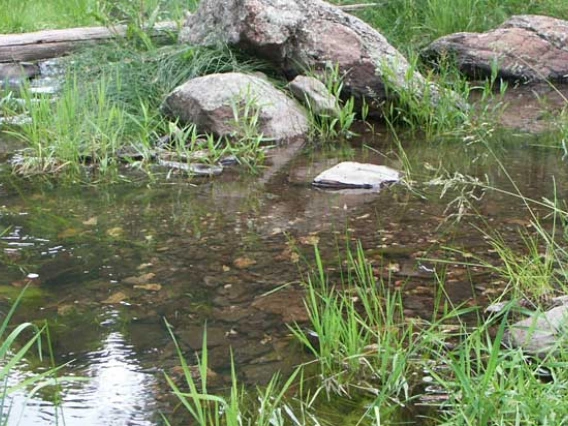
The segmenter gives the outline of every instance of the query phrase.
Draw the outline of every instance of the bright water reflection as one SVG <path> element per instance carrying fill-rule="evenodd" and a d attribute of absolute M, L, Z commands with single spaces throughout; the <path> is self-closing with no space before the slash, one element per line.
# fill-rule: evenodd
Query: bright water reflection
<path fill-rule="evenodd" d="M 88 381 L 78 381 L 66 386 L 61 395 L 61 402 L 63 409 L 49 400 L 50 394 L 44 399 L 40 393 L 30 398 L 21 393 L 12 397 L 8 403 L 13 405 L 6 426 L 35 426 L 56 425 L 77 426 L 94 425 L 117 426 L 145 426 L 155 424 L 150 415 L 154 412 L 153 401 L 147 396 L 154 392 L 156 381 L 153 375 L 143 372 L 136 358 L 136 353 L 120 331 L 111 331 L 101 340 L 101 346 L 98 350 L 88 353 L 81 359 L 72 363 L 77 375 L 85 377 Z M 118 315 L 117 311 L 110 311 L 106 325 L 116 323 Z M 26 372 L 16 372 L 14 379 L 19 380 L 25 377 Z"/>

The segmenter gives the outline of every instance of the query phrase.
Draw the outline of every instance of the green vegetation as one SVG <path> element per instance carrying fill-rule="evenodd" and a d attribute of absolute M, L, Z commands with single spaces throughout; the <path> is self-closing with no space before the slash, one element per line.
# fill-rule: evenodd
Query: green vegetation
<path fill-rule="evenodd" d="M 496 27 L 509 17 L 516 14 L 543 14 L 564 19 L 568 19 L 568 5 L 567 1 L 545 0 L 428 0 L 394 0 L 383 3 L 378 3 L 373 7 L 366 8 L 356 14 L 364 20 L 380 30 L 395 47 L 411 56 L 438 37 L 455 32 L 466 31 L 483 31 Z M 341 4 L 360 3 L 355 0 L 336 2 Z"/>
<path fill-rule="evenodd" d="M 195 2 L 184 0 L 136 0 L 128 1 L 96 0 L 2 0 L 2 7 L 3 13 L 0 19 L 0 33 L 17 33 L 50 29 L 123 23 L 128 22 L 133 23 L 133 16 L 137 22 L 145 21 L 151 17 L 156 20 L 178 19 L 183 16 L 183 10 L 195 6 Z"/>
<path fill-rule="evenodd" d="M 241 111 L 235 106 L 235 119 L 243 134 L 228 143 L 197 135 L 194 128 L 180 129 L 164 117 L 159 110 L 161 100 L 175 87 L 190 78 L 215 72 L 240 71 L 262 68 L 265 64 L 254 64 L 238 58 L 228 49 L 203 49 L 180 47 L 148 51 L 131 50 L 131 44 L 112 48 L 102 47 L 75 56 L 60 97 L 54 100 L 49 96 L 34 96 L 25 90 L 23 110 L 28 112 L 32 120 L 8 132 L 26 143 L 27 147 L 15 161 L 15 171 L 24 176 L 41 176 L 56 175 L 71 181 L 115 181 L 119 179 L 118 171 L 121 163 L 130 162 L 137 167 L 146 168 L 154 154 L 160 137 L 169 136 L 174 142 L 171 150 L 179 154 L 208 149 L 209 155 L 200 158 L 205 162 L 212 162 L 226 155 L 234 155 L 253 170 L 262 157 L 262 151 L 257 148 L 262 138 L 255 133 L 255 113 L 249 109 Z M 5 111 L 12 107 L 12 115 L 23 107 L 5 102 Z M 183 137 L 185 146 L 179 145 Z"/>
<path fill-rule="evenodd" d="M 351 131 L 352 126 L 356 120 L 357 113 L 355 111 L 355 101 L 352 96 L 344 102 L 341 98 L 343 84 L 339 69 L 330 65 L 320 74 L 309 72 L 307 74 L 322 81 L 325 85 L 328 92 L 336 99 L 334 113 L 323 113 L 315 111 L 315 106 L 311 105 L 309 99 L 305 98 L 305 103 L 309 114 L 311 129 L 311 138 L 317 141 L 327 142 L 344 138 L 348 138 L 354 135 Z M 362 120 L 366 119 L 368 112 L 368 105 L 364 104 L 362 107 L 361 116 Z"/>
<path fill-rule="evenodd" d="M 342 425 L 392 424 L 403 421 L 404 414 L 424 405 L 424 424 L 464 425 L 477 424 L 514 425 L 562 424 L 567 416 L 566 393 L 568 355 L 565 348 L 529 364 L 520 350 L 502 347 L 507 326 L 519 317 L 518 300 L 540 308 L 554 295 L 566 293 L 568 211 L 560 199 L 531 200 L 523 197 L 511 178 L 512 191 L 495 188 L 481 178 L 468 174 L 471 164 L 483 157 L 464 155 L 465 166 L 452 168 L 439 156 L 422 177 L 413 172 L 398 133 L 402 128 L 436 143 L 458 136 L 486 155 L 492 155 L 485 143 L 493 133 L 505 85 L 493 78 L 474 87 L 460 76 L 451 63 L 440 65 L 435 74 L 419 61 L 419 50 L 436 37 L 455 31 L 481 31 L 495 26 L 514 13 L 544 13 L 568 19 L 567 1 L 426 0 L 393 0 L 358 12 L 362 18 L 384 32 L 391 41 L 411 58 L 411 74 L 419 71 L 442 88 L 439 92 L 428 88 L 422 93 L 398 91 L 399 103 L 382 105 L 410 190 L 438 190 L 437 195 L 451 197 L 445 219 L 461 220 L 469 213 L 475 214 L 474 201 L 486 191 L 500 191 L 521 201 L 530 213 L 533 232 L 522 234 L 523 247 L 510 247 L 504 237 L 492 231 L 489 223 L 482 223 L 481 230 L 494 256 L 470 255 L 464 266 L 484 269 L 505 282 L 505 292 L 495 295 L 495 301 L 511 301 L 499 316 L 487 319 L 478 307 L 454 306 L 444 291 L 446 277 L 441 272 L 431 280 L 437 293 L 431 318 L 410 320 L 404 312 L 404 283 L 393 284 L 388 275 L 376 273 L 376 264 L 368 260 L 361 244 L 347 249 L 342 262 L 331 272 L 316 248 L 314 265 L 304 281 L 310 324 L 291 326 L 290 332 L 315 360 L 299 367 L 287 378 L 277 375 L 266 386 L 248 390 L 238 382 L 238 366 L 232 365 L 230 389 L 226 392 L 208 385 L 208 354 L 205 340 L 196 366 L 189 365 L 176 343 L 184 375 L 183 385 L 168 376 L 167 380 L 181 407 L 200 425 L 321 425 L 334 423 L 317 409 L 342 398 L 354 401 Z M 264 158 L 265 138 L 258 131 L 257 98 L 233 105 L 233 124 L 237 130 L 230 140 L 199 134 L 195 126 L 182 126 L 165 118 L 160 109 L 161 100 L 175 87 L 190 78 L 215 72 L 264 70 L 270 77 L 279 78 L 264 62 L 253 62 L 228 48 L 157 47 L 143 31 L 146 23 L 180 15 L 184 4 L 142 0 L 138 2 L 75 2 L 67 14 L 70 2 L 43 2 L 46 9 L 28 10 L 32 2 L 10 3 L 3 31 L 35 30 L 35 25 L 61 26 L 96 23 L 127 22 L 131 26 L 127 40 L 88 50 L 73 57 L 66 65 L 67 76 L 59 97 L 35 95 L 27 87 L 22 91 L 23 103 L 16 102 L 13 92 L 0 97 L 0 108 L 7 114 L 28 113 L 32 120 L 7 131 L 27 143 L 13 167 L 22 176 L 54 176 L 74 182 L 114 182 L 129 178 L 122 173 L 124 165 L 154 175 L 151 165 L 157 157 L 183 162 L 191 158 L 211 165 L 230 155 L 256 173 Z M 338 116 L 312 118 L 313 138 L 327 142 L 350 136 L 357 113 L 353 99 L 340 101 L 342 82 L 336 68 L 322 78 L 338 101 Z M 2 380 L 38 341 L 42 331 L 27 323 L 6 334 L 11 310 L 0 330 L 1 342 Z M 560 115 L 552 144 L 567 152 L 565 114 Z M 455 108 L 474 91 L 482 93 L 477 109 Z M 27 328 L 36 332 L 21 349 L 14 351 L 13 342 Z M 554 381 L 543 384 L 535 372 L 539 368 L 550 368 Z M 439 266 L 457 261 L 436 259 Z M 164 136 L 168 141 L 165 147 L 157 147 Z M 12 388 L 5 385 L 4 399 Z M 448 247 L 448 254 L 460 251 Z M 535 206 L 546 213 L 535 213 Z M 57 18 L 48 11 L 57 10 Z"/>
<path fill-rule="evenodd" d="M 77 378 L 58 378 L 57 373 L 60 368 L 49 368 L 40 373 L 35 373 L 19 380 L 15 380 L 13 373 L 15 368 L 23 363 L 32 355 L 35 346 L 40 361 L 43 360 L 43 352 L 46 348 L 42 340 L 48 335 L 46 326 L 40 328 L 31 322 L 23 322 L 14 327 L 10 324 L 25 292 L 24 288 L 19 294 L 0 324 L 0 383 L 1 388 L 0 395 L 0 424 L 7 424 L 10 410 L 10 395 L 23 390 L 30 397 L 43 388 L 56 386 L 65 380 L 77 380 Z"/>
<path fill-rule="evenodd" d="M 473 424 L 518 425 L 562 424 L 567 415 L 566 396 L 568 353 L 561 339 L 545 357 L 529 362 L 522 350 L 504 345 L 507 327 L 518 318 L 519 309 L 516 303 L 521 298 L 540 304 L 543 295 L 566 294 L 565 280 L 543 283 L 553 275 L 544 276 L 535 246 L 548 245 L 559 275 L 566 268 L 565 237 L 535 222 L 540 241 L 526 239 L 527 258 L 514 258 L 500 246 L 500 267 L 485 263 L 484 267 L 509 280 L 506 290 L 495 300 L 510 300 L 498 315 L 488 317 L 477 307 L 454 306 L 444 291 L 445 281 L 443 274 L 432 278 L 438 291 L 431 319 L 409 318 L 403 313 L 405 290 L 384 276 L 377 275 L 377 265 L 367 259 L 361 245 L 347 250 L 345 260 L 339 262 L 339 269 L 326 267 L 316 246 L 313 270 L 306 278 L 306 305 L 310 319 L 309 327 L 297 325 L 291 328 L 292 333 L 314 357 L 314 362 L 302 363 L 284 383 L 277 374 L 267 386 L 252 392 L 237 384 L 237 367 L 232 366 L 232 383 L 227 393 L 207 387 L 207 355 L 205 335 L 201 356 L 196 367 L 188 366 L 178 346 L 178 352 L 185 375 L 185 392 L 170 378 L 169 383 L 182 405 L 200 425 L 272 424 L 317 425 L 336 424 L 323 407 L 348 399 L 352 402 L 340 421 L 345 425 L 365 425 L 394 424 L 403 421 L 405 413 L 421 405 L 424 417 L 419 424 L 436 425 L 469 425 Z M 566 221 L 568 214 L 555 201 L 547 205 L 558 221 Z M 490 243 L 496 248 L 499 244 L 496 239 Z M 528 206 L 533 202 L 525 199 Z"/>
<path fill-rule="evenodd" d="M 248 425 L 263 426 L 284 426 L 287 422 L 288 417 L 295 418 L 284 397 L 296 379 L 300 371 L 298 368 L 282 385 L 278 373 L 273 377 L 269 384 L 262 388 L 257 389 L 258 404 L 253 399 L 249 399 L 245 390 L 238 382 L 234 363 L 231 363 L 231 384 L 228 398 L 208 392 L 208 383 L 209 371 L 208 366 L 207 333 L 204 331 L 202 355 L 198 359 L 196 368 L 188 365 L 176 340 L 170 328 L 170 333 L 175 343 L 178 355 L 180 360 L 187 391 L 182 390 L 171 377 L 166 376 L 168 383 L 183 407 L 200 426 L 217 426 L 221 425 L 234 426 Z M 296 420 L 295 424 L 299 426 L 304 424 Z M 166 418 L 166 424 L 170 424 Z"/>
<path fill-rule="evenodd" d="M 126 179 L 123 166 L 126 163 L 153 176 L 156 172 L 151 166 L 158 154 L 156 146 L 162 138 L 175 139 L 175 146 L 164 147 L 172 152 L 180 164 L 199 157 L 201 162 L 212 164 L 229 154 L 256 173 L 264 160 L 263 138 L 256 129 L 258 118 L 251 101 L 234 108 L 235 125 L 240 128 L 236 138 L 216 140 L 207 135 L 198 135 L 193 128 L 180 129 L 177 123 L 168 122 L 160 110 L 160 103 L 173 88 L 190 78 L 215 72 L 238 71 L 263 71 L 277 80 L 282 78 L 263 62 L 254 62 L 226 48 L 202 49 L 187 47 L 157 47 L 144 30 L 159 20 L 182 17 L 184 8 L 193 9 L 197 3 L 186 4 L 182 1 L 146 0 L 111 2 L 107 0 L 63 2 L 52 0 L 43 2 L 22 1 L 7 8 L 10 12 L 0 24 L 8 31 L 31 29 L 31 22 L 47 26 L 126 23 L 128 27 L 126 40 L 95 48 L 76 55 L 66 64 L 67 76 L 59 97 L 36 95 L 25 89 L 23 93 L 24 104 L 13 102 L 15 94 L 8 92 L 1 96 L 0 107 L 5 115 L 29 114 L 33 121 L 8 131 L 24 141 L 27 147 L 16 160 L 14 170 L 22 176 L 53 176 L 73 182 L 114 182 Z M 481 0 L 471 1 L 426 0 L 420 1 L 396 0 L 385 5 L 371 6 L 358 12 L 362 18 L 382 31 L 392 43 L 407 54 L 412 63 L 407 79 L 420 70 L 429 82 L 422 93 L 397 89 L 397 103 L 380 106 L 393 130 L 402 126 L 431 140 L 475 133 L 488 125 L 494 128 L 500 107 L 499 96 L 507 87 L 493 78 L 480 86 L 474 86 L 459 75 L 451 62 L 439 64 L 435 73 L 419 60 L 421 48 L 435 37 L 454 31 L 484 30 L 499 23 L 512 13 L 549 13 L 561 17 L 568 13 L 568 7 L 561 2 L 544 1 L 530 2 Z M 338 113 L 333 116 L 312 116 L 312 139 L 327 142 L 350 136 L 358 113 L 363 120 L 367 119 L 368 105 L 356 106 L 354 99 L 340 100 L 342 81 L 337 68 L 330 67 L 321 77 L 338 103 Z M 482 92 L 477 108 L 468 108 L 466 101 L 475 90 Z M 384 69 L 387 90 L 394 91 L 395 85 L 389 84 L 389 69 Z M 561 115 L 558 120 L 560 133 L 564 128 Z M 30 20 L 18 23 L 18 17 Z M 181 134 L 189 138 L 182 142 Z M 496 86 L 502 91 L 495 94 Z"/>

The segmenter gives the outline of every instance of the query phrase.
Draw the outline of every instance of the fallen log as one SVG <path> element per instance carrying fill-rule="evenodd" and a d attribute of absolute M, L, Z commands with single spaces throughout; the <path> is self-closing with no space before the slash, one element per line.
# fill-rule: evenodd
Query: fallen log
<path fill-rule="evenodd" d="M 33 61 L 63 56 L 89 43 L 99 43 L 126 36 L 128 27 L 124 25 L 118 25 L 113 27 L 84 27 L 65 29 L 40 31 L 29 33 L 0 35 L 0 62 L 10 62 Z M 149 35 L 153 38 L 167 37 L 173 34 L 172 41 L 176 41 L 179 24 L 173 21 L 159 22 L 149 31 Z"/>

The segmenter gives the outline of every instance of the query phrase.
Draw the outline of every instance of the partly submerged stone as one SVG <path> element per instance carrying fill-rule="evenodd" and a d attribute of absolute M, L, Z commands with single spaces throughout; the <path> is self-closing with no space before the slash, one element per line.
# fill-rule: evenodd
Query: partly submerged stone
<path fill-rule="evenodd" d="M 561 305 L 544 312 L 540 311 L 535 313 L 530 317 L 515 323 L 508 329 L 504 337 L 504 342 L 509 346 L 521 349 L 528 354 L 540 357 L 544 357 L 550 354 L 555 355 L 562 349 L 566 349 L 568 342 L 567 338 L 568 324 L 568 305 Z"/>
<path fill-rule="evenodd" d="M 173 170 L 179 170 L 190 174 L 196 176 L 212 176 L 219 175 L 223 172 L 224 168 L 221 164 L 188 163 L 175 161 L 169 161 L 158 159 L 158 164 L 161 166 L 166 167 Z"/>
<path fill-rule="evenodd" d="M 438 88 L 428 84 L 421 74 L 377 31 L 361 20 L 344 12 L 335 6 L 320 0 L 202 0 L 196 12 L 188 17 L 180 33 L 179 42 L 208 46 L 226 44 L 249 52 L 254 56 L 268 60 L 290 77 L 305 74 L 307 70 L 322 71 L 337 66 L 338 75 L 343 77 L 343 95 L 352 96 L 357 100 L 368 99 L 372 105 L 380 105 L 381 101 L 394 96 L 400 91 L 409 92 L 419 97 L 427 92 L 429 101 L 435 105 L 439 99 Z"/>
<path fill-rule="evenodd" d="M 374 189 L 379 189 L 387 183 L 393 183 L 399 181 L 401 177 L 400 172 L 385 166 L 364 163 L 350 162 L 342 162 L 327 170 L 319 174 L 313 181 L 313 185 L 319 187 L 333 189 L 347 189 L 351 188 Z"/>
<path fill-rule="evenodd" d="M 290 82 L 288 86 L 293 95 L 310 110 L 313 114 L 331 117 L 337 117 L 339 114 L 339 108 L 337 99 L 331 94 L 324 83 L 314 77 L 299 75 Z"/>
<path fill-rule="evenodd" d="M 240 136 L 253 125 L 257 127 L 256 131 L 265 139 L 277 142 L 281 142 L 308 135 L 309 125 L 305 111 L 297 102 L 278 90 L 266 80 L 256 76 L 233 72 L 221 74 L 213 74 L 192 79 L 172 91 L 161 106 L 166 113 L 183 123 L 194 123 L 200 132 L 209 133 L 219 136 Z"/>
<path fill-rule="evenodd" d="M 473 33 L 461 32 L 441 37 L 429 45 L 422 53 L 425 58 L 437 62 L 446 57 L 453 59 L 464 74 L 472 78 L 483 78 L 491 76 L 495 69 L 498 78 L 510 80 L 537 81 L 568 81 L 568 21 L 537 15 L 519 15 L 512 17 L 497 28 L 483 33 Z"/>

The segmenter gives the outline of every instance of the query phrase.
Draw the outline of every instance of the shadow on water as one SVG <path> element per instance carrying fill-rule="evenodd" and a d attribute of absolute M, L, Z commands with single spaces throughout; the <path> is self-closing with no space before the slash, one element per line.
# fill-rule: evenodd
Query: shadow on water
<path fill-rule="evenodd" d="M 234 173 L 194 185 L 180 180 L 147 186 L 124 185 L 106 188 L 70 187 L 30 187 L 7 178 L 0 188 L 3 257 L 0 267 L 0 295 L 5 305 L 29 281 L 32 286 L 16 320 L 48 320 L 56 364 L 69 362 L 64 371 L 90 379 L 64 386 L 59 406 L 41 392 L 29 400 L 14 396 L 9 424 L 41 425 L 57 423 L 57 412 L 66 425 L 143 425 L 159 423 L 157 411 L 172 412 L 162 373 L 179 374 L 179 363 L 163 319 L 171 323 L 178 341 L 190 362 L 202 344 L 202 330 L 206 322 L 213 386 L 227 385 L 231 347 L 241 380 L 249 384 L 265 383 L 276 370 L 288 371 L 307 357 L 290 338 L 286 323 L 307 321 L 302 299 L 301 277 L 313 255 L 313 244 L 317 242 L 327 265 L 336 265 L 339 252 L 352 241 L 361 240 L 368 257 L 394 286 L 405 282 L 404 315 L 430 318 L 436 287 L 434 258 L 451 259 L 443 247 L 450 246 L 491 258 L 486 241 L 477 228 L 499 231 L 514 247 L 519 239 L 519 229 L 530 230 L 529 217 L 521 200 L 496 191 L 479 194 L 458 224 L 451 220 L 458 204 L 448 204 L 461 193 L 452 189 L 441 199 L 440 188 L 426 185 L 443 165 L 452 177 L 454 172 L 486 179 L 491 186 L 514 191 L 508 176 L 496 163 L 498 157 L 523 195 L 537 199 L 553 196 L 552 176 L 556 177 L 558 198 L 566 196 L 567 168 L 554 150 L 532 148 L 518 141 L 495 144 L 496 158 L 482 145 L 457 143 L 420 145 L 419 141 L 408 141 L 407 153 L 412 169 L 413 191 L 400 184 L 378 193 L 360 195 L 316 190 L 308 184 L 317 173 L 345 158 L 403 167 L 395 149 L 370 140 L 371 150 L 358 141 L 346 148 L 311 151 L 292 160 L 290 164 L 266 182 Z M 484 304 L 498 285 L 485 271 L 460 267 L 458 258 L 444 268 L 447 294 L 457 303 Z M 29 368 L 21 366 L 18 374 L 27 375 Z"/>

